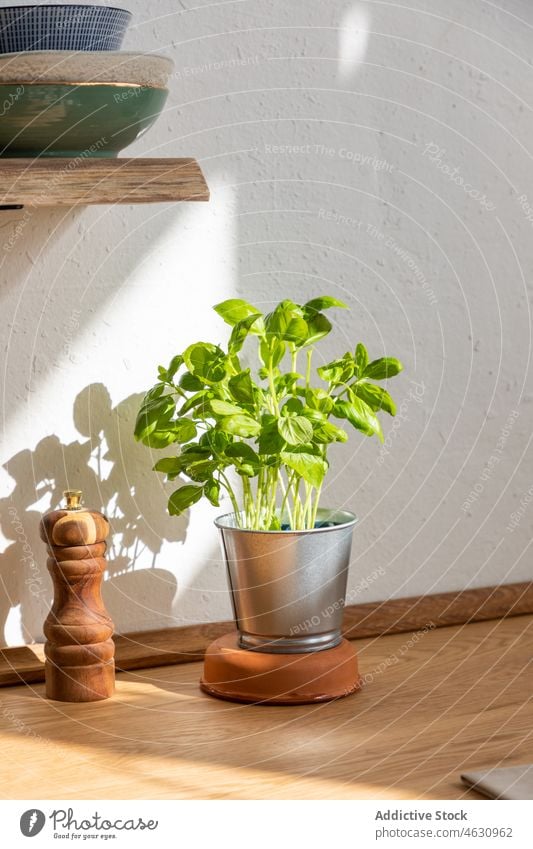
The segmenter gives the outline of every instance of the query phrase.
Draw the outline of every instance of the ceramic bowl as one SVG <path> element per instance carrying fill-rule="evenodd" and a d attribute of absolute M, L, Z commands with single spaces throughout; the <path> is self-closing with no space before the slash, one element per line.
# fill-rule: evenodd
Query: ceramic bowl
<path fill-rule="evenodd" d="M 15 52 L 39 50 L 81 50 L 90 51 L 119 49 L 132 16 L 127 10 L 105 6 L 70 4 L 59 5 L 32 5 L 10 6 L 0 8 L 0 52 Z"/>
<path fill-rule="evenodd" d="M 168 92 L 166 88 L 129 83 L 84 82 L 76 83 L 14 83 L 0 83 L 0 157 L 29 157 L 45 156 L 78 158 L 95 157 L 115 157 L 123 149 L 134 141 L 154 123 L 163 108 Z"/>
<path fill-rule="evenodd" d="M 145 86 L 166 87 L 174 65 L 172 60 L 162 55 L 133 52 L 106 51 L 90 52 L 55 51 L 34 51 L 29 53 L 0 55 L 0 83 L 67 83 L 73 81 L 77 83 L 101 82 L 110 83 L 132 83 Z"/>

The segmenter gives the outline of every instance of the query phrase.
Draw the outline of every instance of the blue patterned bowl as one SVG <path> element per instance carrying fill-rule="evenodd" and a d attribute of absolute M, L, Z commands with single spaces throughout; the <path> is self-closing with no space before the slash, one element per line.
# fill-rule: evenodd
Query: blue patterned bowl
<path fill-rule="evenodd" d="M 14 53 L 37 50 L 71 50 L 88 51 L 119 50 L 132 15 L 126 10 L 105 6 L 70 4 L 62 5 L 30 5 L 0 7 L 0 53 Z"/>

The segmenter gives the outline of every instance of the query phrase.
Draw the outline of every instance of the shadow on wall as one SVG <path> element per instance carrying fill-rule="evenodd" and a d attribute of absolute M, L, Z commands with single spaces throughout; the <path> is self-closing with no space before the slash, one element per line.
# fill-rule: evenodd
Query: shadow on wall
<path fill-rule="evenodd" d="M 108 551 L 109 567 L 104 588 L 104 599 L 118 631 L 128 630 L 128 621 L 142 622 L 144 628 L 168 626 L 173 623 L 172 604 L 177 588 L 176 578 L 171 572 L 155 567 L 165 541 L 185 541 L 188 520 L 169 517 L 166 510 L 167 496 L 157 476 L 153 474 L 146 448 L 133 440 L 133 425 L 142 395 L 136 394 L 130 396 L 113 407 L 109 392 L 103 384 L 92 384 L 80 392 L 75 400 L 73 413 L 74 423 L 82 439 L 68 444 L 63 444 L 55 434 L 43 438 L 33 450 L 24 450 L 13 457 L 3 466 L 16 483 L 11 495 L 0 501 L 1 530 L 9 544 L 0 557 L 0 638 L 11 609 L 19 606 L 23 638 L 28 642 L 46 616 L 51 602 L 51 584 L 46 567 L 46 550 L 37 530 L 42 513 L 33 506 L 43 498 L 48 498 L 51 507 L 60 507 L 64 488 L 83 489 L 86 506 L 105 511 L 112 525 Z M 151 568 L 134 569 L 142 554 L 144 564 L 149 557 Z"/>

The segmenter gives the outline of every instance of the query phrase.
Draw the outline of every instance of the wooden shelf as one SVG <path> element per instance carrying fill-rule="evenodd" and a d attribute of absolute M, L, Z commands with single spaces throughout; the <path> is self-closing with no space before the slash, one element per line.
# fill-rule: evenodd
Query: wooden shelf
<path fill-rule="evenodd" d="M 89 204 L 142 203 L 190 201 L 209 201 L 209 190 L 198 162 L 192 158 L 91 158 L 72 158 L 0 159 L 0 206 L 72 206 Z"/>

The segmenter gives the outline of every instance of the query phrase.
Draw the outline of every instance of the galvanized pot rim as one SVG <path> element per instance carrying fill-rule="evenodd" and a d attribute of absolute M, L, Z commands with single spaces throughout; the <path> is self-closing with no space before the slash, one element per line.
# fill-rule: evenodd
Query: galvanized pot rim
<path fill-rule="evenodd" d="M 333 510 L 326 508 L 321 508 L 318 512 L 318 516 L 321 521 L 336 521 L 336 524 L 328 527 L 316 527 L 312 529 L 290 530 L 260 530 L 240 527 L 235 523 L 236 512 L 228 513 L 218 517 L 214 521 L 215 526 L 222 530 L 232 530 L 244 533 L 258 534 L 277 535 L 284 537 L 311 534 L 316 534 L 334 532 L 340 528 L 344 528 L 355 525 L 358 521 L 358 517 L 352 512 L 344 510 Z"/>

